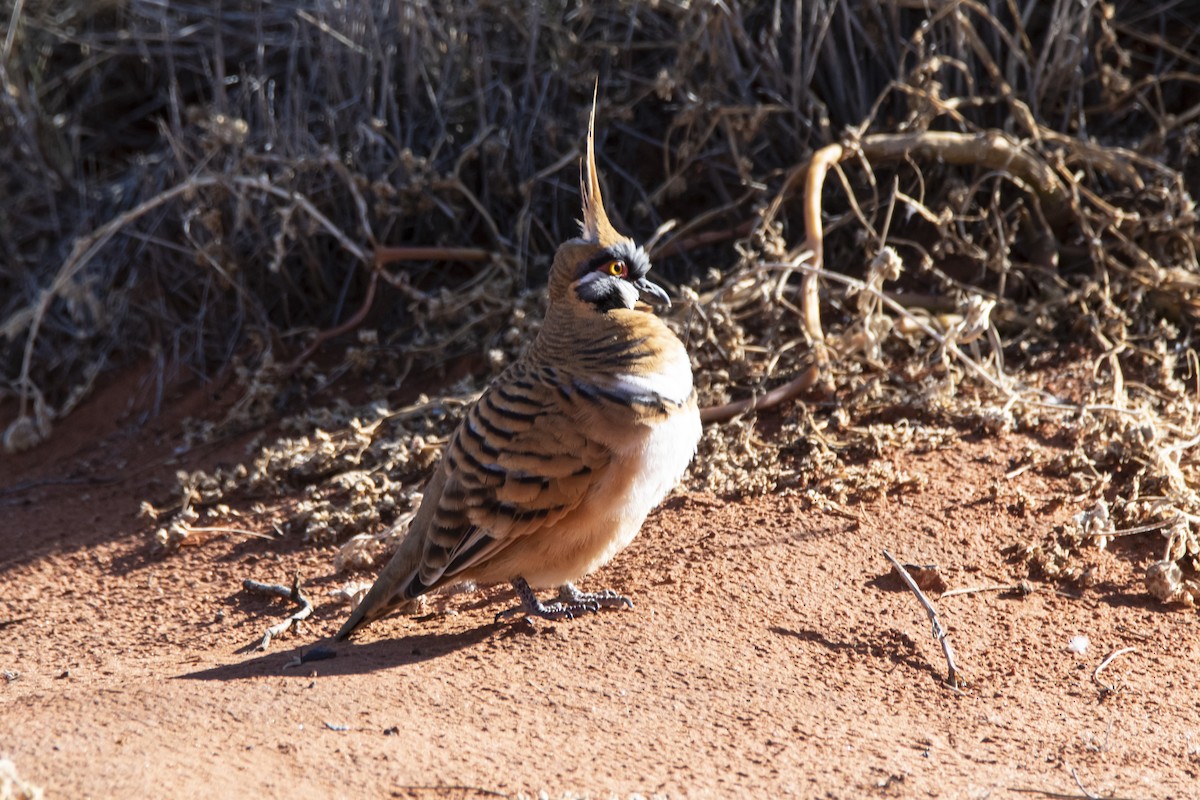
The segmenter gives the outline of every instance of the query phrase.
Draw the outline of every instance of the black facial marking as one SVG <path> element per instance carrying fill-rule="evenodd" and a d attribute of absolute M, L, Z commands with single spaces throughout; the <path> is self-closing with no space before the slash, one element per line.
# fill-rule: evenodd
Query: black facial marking
<path fill-rule="evenodd" d="M 623 309 L 629 307 L 618 283 L 624 279 L 613 277 L 607 277 L 594 281 L 586 286 L 581 286 L 579 292 L 580 297 L 590 303 L 600 311 L 605 312 L 618 308 Z"/>

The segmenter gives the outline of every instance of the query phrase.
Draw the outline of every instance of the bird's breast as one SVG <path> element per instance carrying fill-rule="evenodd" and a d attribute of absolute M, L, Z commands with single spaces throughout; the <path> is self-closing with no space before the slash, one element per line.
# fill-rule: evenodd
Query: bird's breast
<path fill-rule="evenodd" d="M 701 424 L 694 398 L 672 413 L 650 424 L 639 426 L 614 448 L 612 461 L 578 508 L 558 524 L 551 535 L 538 538 L 537 568 L 528 570 L 523 576 L 536 588 L 556 586 L 576 580 L 608 562 L 634 539 L 650 511 L 658 505 L 681 479 L 693 457 L 701 434 Z"/>
<path fill-rule="evenodd" d="M 681 480 L 694 456 L 701 433 L 701 424 L 695 401 L 691 400 L 673 414 L 644 428 L 641 434 L 628 443 L 625 451 L 617 455 L 597 493 L 598 497 L 607 496 L 602 503 L 609 513 L 602 526 L 608 529 L 608 540 L 584 571 L 588 572 L 605 563 L 629 544 L 640 529 L 647 516 Z"/>

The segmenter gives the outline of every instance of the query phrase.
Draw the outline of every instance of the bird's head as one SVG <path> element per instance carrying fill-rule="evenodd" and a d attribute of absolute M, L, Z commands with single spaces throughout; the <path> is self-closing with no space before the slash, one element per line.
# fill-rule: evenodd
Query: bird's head
<path fill-rule="evenodd" d="M 651 267 L 648 255 L 633 239 L 620 233 L 612 226 L 605 211 L 595 163 L 594 140 L 596 101 L 594 97 L 586 141 L 586 149 L 580 172 L 582 206 L 581 235 L 562 244 L 556 252 L 549 279 L 550 304 L 580 304 L 580 309 L 604 313 L 617 309 L 634 309 L 642 297 L 670 306 L 670 298 L 663 289 L 650 281 L 647 275 Z"/>

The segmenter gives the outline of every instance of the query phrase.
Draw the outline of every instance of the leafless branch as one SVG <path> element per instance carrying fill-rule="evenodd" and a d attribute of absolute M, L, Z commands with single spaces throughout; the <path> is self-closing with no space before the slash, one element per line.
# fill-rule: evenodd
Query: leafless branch
<path fill-rule="evenodd" d="M 302 592 L 299 573 L 295 574 L 291 588 L 277 584 L 267 584 L 249 579 L 243 580 L 243 587 L 246 591 L 256 594 L 284 598 L 300 605 L 299 609 L 283 621 L 267 629 L 263 637 L 255 649 L 264 652 L 269 646 L 272 639 L 284 633 L 309 617 L 313 611 L 312 601 Z"/>
<path fill-rule="evenodd" d="M 953 650 L 949 641 L 948 634 L 941 624 L 936 610 L 931 602 L 904 567 L 888 550 L 884 548 L 883 553 L 893 567 L 924 608 L 932 624 L 932 635 L 940 644 L 948 666 L 947 685 L 956 690 L 961 689 L 965 682 L 962 675 L 955 662 Z"/>

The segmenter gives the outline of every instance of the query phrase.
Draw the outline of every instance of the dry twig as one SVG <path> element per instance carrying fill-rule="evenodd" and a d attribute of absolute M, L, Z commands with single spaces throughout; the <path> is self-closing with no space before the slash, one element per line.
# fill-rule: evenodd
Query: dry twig
<path fill-rule="evenodd" d="M 300 605 L 299 609 L 283 621 L 267 629 L 263 637 L 254 649 L 264 652 L 269 646 L 272 639 L 284 633 L 309 617 L 313 611 L 312 601 L 302 592 L 299 573 L 295 574 L 291 588 L 277 584 L 267 584 L 249 579 L 243 580 L 243 588 L 247 591 L 257 594 L 284 598 Z"/>
<path fill-rule="evenodd" d="M 1032 588 L 1019 584 L 996 584 L 983 586 L 969 587 L 963 587 L 946 591 L 939 596 L 943 599 L 958 596 L 996 591 L 1012 592 L 1019 591 L 1024 591 Z"/>
<path fill-rule="evenodd" d="M 941 624 L 937 613 L 932 603 L 918 586 L 913 578 L 904 567 L 888 550 L 884 549 L 883 554 L 891 563 L 893 567 L 924 608 L 932 624 L 932 634 L 941 646 L 948 666 L 947 685 L 956 690 L 960 690 L 965 682 L 956 664 L 953 651 L 948 638 L 948 634 Z"/>
<path fill-rule="evenodd" d="M 486 261 L 492 257 L 490 252 L 481 248 L 451 247 L 400 246 L 381 246 L 374 251 L 374 263 L 377 268 L 386 264 L 397 262 L 424 261 L 474 262 Z"/>
<path fill-rule="evenodd" d="M 931 161 L 983 167 L 1016 177 L 1039 197 L 1048 220 L 1057 228 L 1071 217 L 1071 195 L 1055 171 L 1030 148 L 1003 131 L 986 130 L 976 133 L 964 133 L 941 131 L 927 131 L 899 134 L 875 134 L 864 137 L 858 144 L 863 156 L 869 160 L 903 160 L 917 157 Z"/>
<path fill-rule="evenodd" d="M 1107 692 L 1115 692 L 1117 687 L 1114 685 L 1109 685 L 1102 683 L 1099 679 L 1100 673 L 1105 669 L 1117 658 L 1122 655 L 1137 651 L 1137 647 L 1129 646 L 1130 647 L 1121 648 L 1111 652 L 1103 659 L 1092 674 L 1092 681 L 1102 689 Z"/>
<path fill-rule="evenodd" d="M 348 319 L 343 323 L 327 330 L 320 331 L 309 345 L 285 367 L 284 375 L 293 373 L 302 366 L 313 353 L 326 341 L 354 329 L 365 320 L 373 303 L 379 276 L 379 271 L 372 271 L 369 281 L 367 292 L 358 310 Z"/>
<path fill-rule="evenodd" d="M 814 365 L 792 380 L 761 395 L 717 406 L 705 407 L 700 413 L 702 423 L 707 424 L 726 422 L 746 412 L 765 410 L 793 399 L 816 384 L 821 373 L 818 367 Z"/>

